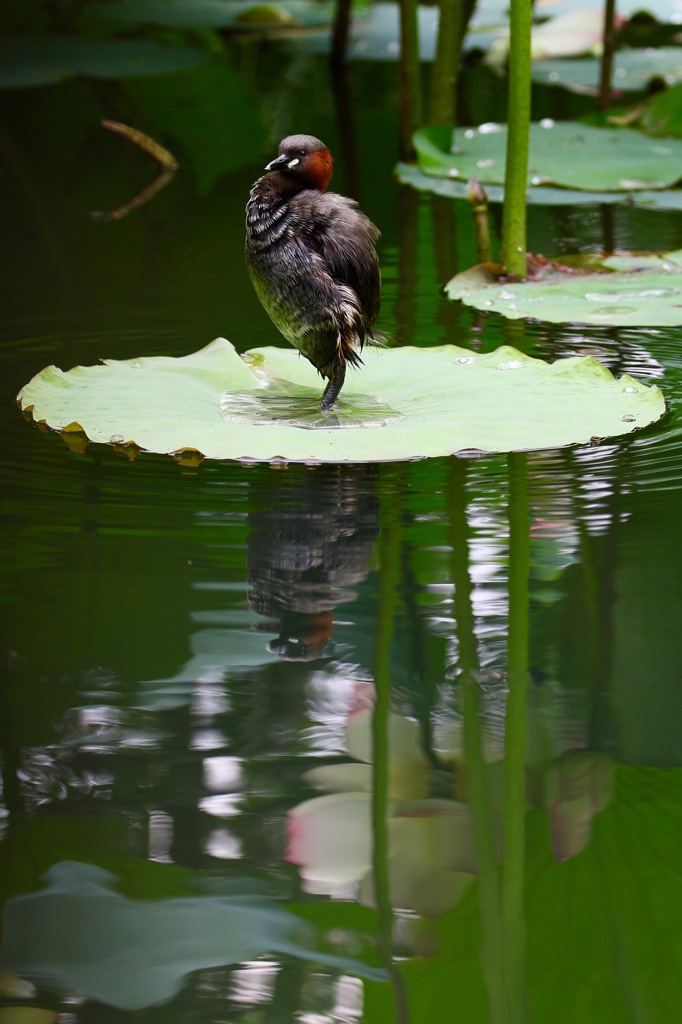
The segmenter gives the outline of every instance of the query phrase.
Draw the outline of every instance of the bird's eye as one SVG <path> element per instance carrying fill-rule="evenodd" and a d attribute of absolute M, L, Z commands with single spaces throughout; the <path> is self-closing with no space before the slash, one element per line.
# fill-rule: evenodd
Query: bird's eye
<path fill-rule="evenodd" d="M 299 149 L 299 156 L 305 157 L 307 155 L 307 151 L 305 149 L 301 149 L 300 151 Z"/>

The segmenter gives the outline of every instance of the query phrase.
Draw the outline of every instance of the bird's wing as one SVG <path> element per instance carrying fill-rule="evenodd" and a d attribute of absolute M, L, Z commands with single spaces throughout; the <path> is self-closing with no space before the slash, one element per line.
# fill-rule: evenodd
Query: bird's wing
<path fill-rule="evenodd" d="M 308 242 L 323 259 L 331 276 L 338 282 L 352 288 L 358 297 L 369 328 L 379 313 L 381 278 L 378 260 L 374 244 L 380 233 L 377 227 L 359 209 L 353 200 L 332 193 L 316 194 L 308 191 L 297 196 L 306 204 L 301 210 L 300 228 L 305 234 Z"/>

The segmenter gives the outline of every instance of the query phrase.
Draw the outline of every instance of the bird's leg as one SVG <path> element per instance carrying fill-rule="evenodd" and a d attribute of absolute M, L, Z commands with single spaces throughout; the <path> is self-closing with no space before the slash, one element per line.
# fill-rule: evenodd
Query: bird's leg
<path fill-rule="evenodd" d="M 345 379 L 346 369 L 346 365 L 344 361 L 339 361 L 336 366 L 330 379 L 324 391 L 320 407 L 321 411 L 325 412 L 332 409 L 341 390 Z"/>

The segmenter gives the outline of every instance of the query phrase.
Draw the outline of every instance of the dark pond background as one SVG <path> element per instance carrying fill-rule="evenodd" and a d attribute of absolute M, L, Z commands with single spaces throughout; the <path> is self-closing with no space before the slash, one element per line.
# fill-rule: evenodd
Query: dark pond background
<path fill-rule="evenodd" d="M 353 63 L 345 82 L 331 81 L 325 60 L 276 41 L 244 38 L 198 67 L 171 75 L 115 81 L 85 79 L 0 93 L 2 536 L 0 891 L 6 902 L 4 964 L 24 971 L 37 985 L 27 1005 L 61 1014 L 64 1021 L 348 1022 L 525 1021 L 671 1022 L 679 1015 L 682 787 L 682 550 L 679 543 L 682 448 L 679 425 L 680 330 L 590 329 L 504 322 L 448 303 L 439 290 L 451 275 L 476 260 L 466 206 L 397 185 L 396 70 L 392 63 Z M 655 428 L 615 443 L 507 458 L 317 468 L 205 463 L 195 466 L 90 445 L 80 453 L 21 418 L 14 395 L 41 367 L 193 352 L 221 334 L 242 350 L 279 341 L 250 287 L 243 261 L 243 211 L 250 185 L 283 136 L 295 130 L 322 136 L 336 156 L 335 189 L 355 195 L 382 231 L 383 327 L 400 343 L 425 347 L 448 342 L 486 352 L 506 343 L 546 358 L 587 352 L 662 388 L 671 414 Z M 365 788 L 359 826 L 370 846 L 369 807 L 374 792 L 374 845 L 360 870 L 343 871 L 344 802 L 321 827 L 336 859 L 334 881 L 311 883 L 287 857 L 287 814 L 319 794 L 306 771 L 349 761 L 345 725 L 359 705 L 374 710 L 374 781 Z M 662 251 L 680 246 L 682 221 L 677 213 L 591 207 L 529 208 L 529 248 L 546 254 L 619 248 Z M 99 126 L 104 116 L 143 128 L 176 153 L 181 169 L 153 201 L 117 221 L 91 218 L 132 198 L 155 173 L 145 155 Z M 454 801 L 478 847 L 461 892 L 451 897 L 450 833 L 435 835 L 446 812 L 428 799 Z M 468 69 L 462 120 L 504 120 L 504 90 L 490 72 Z M 404 848 L 393 838 L 382 868 L 382 801 L 403 802 L 402 774 L 419 781 Z M 549 89 L 536 93 L 535 116 L 564 115 L 584 104 Z M 389 745 L 397 719 L 420 738 L 409 761 Z M 387 878 L 404 870 L 420 897 L 391 896 Z M 513 733 L 503 747 L 511 652 Z M 52 866 L 52 896 L 23 903 L 16 897 L 40 891 Z M 376 900 L 366 890 L 373 864 Z"/>

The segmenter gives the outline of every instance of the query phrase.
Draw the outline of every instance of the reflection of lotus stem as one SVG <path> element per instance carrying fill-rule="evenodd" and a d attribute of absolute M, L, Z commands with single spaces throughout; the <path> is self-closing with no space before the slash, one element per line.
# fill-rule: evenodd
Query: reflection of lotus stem
<path fill-rule="evenodd" d="M 165 169 L 159 174 L 146 186 L 130 200 L 108 212 L 94 211 L 90 214 L 93 220 L 104 222 L 120 220 L 134 209 L 146 204 L 163 188 L 173 179 L 175 171 L 171 169 Z"/>
<path fill-rule="evenodd" d="M 479 662 L 472 602 L 472 586 L 469 569 L 468 530 L 466 511 L 466 464 L 452 458 L 448 483 L 448 505 L 450 528 L 452 581 L 455 589 L 455 616 L 461 684 L 463 692 L 463 740 L 479 885 L 479 899 L 483 928 L 481 951 L 482 966 L 493 1024 L 507 1024 L 507 1006 L 503 983 L 501 954 L 502 940 L 500 913 L 500 883 L 494 841 L 488 783 L 482 749 L 478 678 Z"/>
<path fill-rule="evenodd" d="M 394 992 L 397 1024 L 407 1024 L 408 1014 L 403 979 L 392 958 L 392 913 L 390 892 L 388 819 L 389 813 L 388 786 L 389 745 L 388 738 L 388 723 L 390 706 L 391 651 L 394 632 L 400 566 L 401 534 L 399 523 L 399 495 L 403 493 L 403 472 L 387 475 L 394 487 L 387 487 L 382 497 L 379 546 L 380 566 L 378 604 L 374 659 L 374 674 L 376 698 L 372 724 L 373 748 L 372 799 L 373 869 L 376 902 L 379 919 L 379 952 L 382 964 L 389 973 Z"/>
<path fill-rule="evenodd" d="M 527 1019 L 525 973 L 524 876 L 526 788 L 525 783 L 525 754 L 526 706 L 528 679 L 528 613 L 529 591 L 528 584 L 530 556 L 527 462 L 525 454 L 508 455 L 509 477 L 509 584 L 508 671 L 509 692 L 507 700 L 505 726 L 505 754 L 504 855 L 502 879 L 502 947 L 503 975 L 508 1001 L 510 1022 L 521 1022 Z"/>
<path fill-rule="evenodd" d="M 532 5 L 531 0 L 511 0 L 508 87 L 508 138 L 507 142 L 503 215 L 503 261 L 508 274 L 522 280 L 526 275 L 526 198 L 530 121 L 531 75 L 531 39 Z"/>
<path fill-rule="evenodd" d="M 105 119 L 100 123 L 104 127 L 128 139 L 150 156 L 163 168 L 174 171 L 178 169 L 178 163 L 173 154 L 155 140 L 139 130 L 120 122 Z"/>

